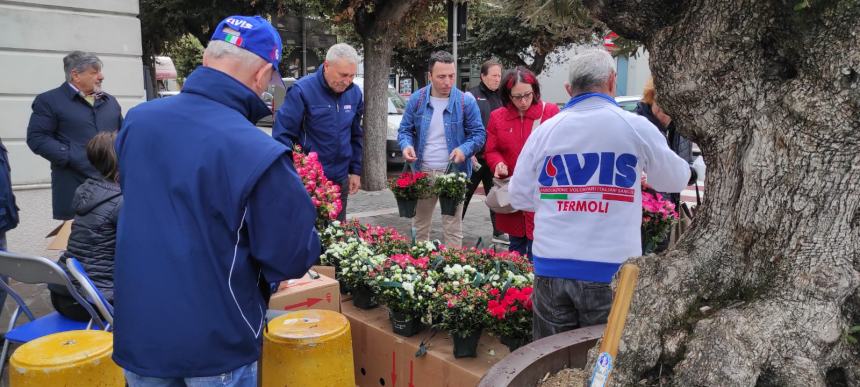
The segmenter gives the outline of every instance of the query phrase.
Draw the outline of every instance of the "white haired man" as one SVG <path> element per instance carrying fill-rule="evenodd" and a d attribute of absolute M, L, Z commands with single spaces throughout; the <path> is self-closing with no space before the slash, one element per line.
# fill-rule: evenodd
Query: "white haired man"
<path fill-rule="evenodd" d="M 642 211 L 640 178 L 647 172 L 648 183 L 660 192 L 681 192 L 690 178 L 690 165 L 674 153 L 659 130 L 645 118 L 625 111 L 615 103 L 615 62 L 605 50 L 591 50 L 574 56 L 570 65 L 570 80 L 566 90 L 572 97 L 563 110 L 532 133 L 518 158 L 517 167 L 509 186 L 510 201 L 516 209 L 536 212 L 533 248 L 535 275 L 533 299 L 533 336 L 537 339 L 579 327 L 605 323 L 611 306 L 612 293 L 608 284 L 624 260 L 642 254 L 640 232 Z"/>
<path fill-rule="evenodd" d="M 339 220 L 345 220 L 347 205 L 347 195 L 356 193 L 360 187 L 360 176 L 362 171 L 363 131 L 361 124 L 363 112 L 363 97 L 361 89 L 353 85 L 353 80 L 356 74 L 359 58 L 355 49 L 347 44 L 339 43 L 329 49 L 323 64 L 316 72 L 297 81 L 288 92 L 284 102 L 277 115 L 273 128 L 273 137 L 290 147 L 296 144 L 302 146 L 304 152 L 316 152 L 328 179 L 340 185 L 342 209 L 338 216 Z"/>
<path fill-rule="evenodd" d="M 118 223 L 115 268 L 115 323 L 113 360 L 126 370 L 126 379 L 130 387 L 169 386 L 257 386 L 257 368 L 271 283 L 302 276 L 319 256 L 320 246 L 315 226 L 316 212 L 292 164 L 287 147 L 257 129 L 253 123 L 271 113 L 260 97 L 272 81 L 283 83 L 277 71 L 282 43 L 275 29 L 262 17 L 231 16 L 219 23 L 203 55 L 203 64 L 188 77 L 179 96 L 147 102 L 131 109 L 116 141 L 124 203 Z"/>

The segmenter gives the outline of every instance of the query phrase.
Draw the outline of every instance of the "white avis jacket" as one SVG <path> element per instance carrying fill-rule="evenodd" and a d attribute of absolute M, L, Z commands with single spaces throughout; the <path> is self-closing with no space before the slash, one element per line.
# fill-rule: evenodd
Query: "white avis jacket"
<path fill-rule="evenodd" d="M 649 184 L 659 192 L 681 192 L 691 176 L 688 163 L 671 151 L 664 136 L 646 118 L 624 111 L 607 94 L 589 93 L 574 97 L 562 111 L 535 130 L 528 139 L 517 161 L 517 168 L 508 187 L 513 208 L 535 212 L 535 226 L 533 248 L 535 274 L 540 276 L 564 278 L 608 283 L 621 264 L 628 258 L 641 255 L 641 240 L 642 204 L 640 179 L 645 172 Z"/>

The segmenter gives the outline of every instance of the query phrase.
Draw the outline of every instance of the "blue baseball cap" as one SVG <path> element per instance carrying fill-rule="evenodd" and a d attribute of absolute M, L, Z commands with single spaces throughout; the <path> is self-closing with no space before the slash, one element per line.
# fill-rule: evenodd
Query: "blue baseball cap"
<path fill-rule="evenodd" d="M 285 86 L 278 69 L 281 58 L 282 41 L 278 32 L 267 20 L 259 16 L 236 16 L 227 17 L 219 23 L 211 36 L 211 40 L 218 40 L 228 42 L 257 55 L 272 65 L 274 70 L 271 83 L 278 86 Z"/>

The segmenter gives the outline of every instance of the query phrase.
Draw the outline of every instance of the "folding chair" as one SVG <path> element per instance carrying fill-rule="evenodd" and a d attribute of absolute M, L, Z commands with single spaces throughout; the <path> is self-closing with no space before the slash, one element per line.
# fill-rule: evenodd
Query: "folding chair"
<path fill-rule="evenodd" d="M 80 284 L 86 299 L 94 305 L 99 312 L 102 318 L 107 322 L 110 328 L 113 324 L 113 315 L 114 311 L 112 306 L 92 281 L 81 264 L 77 259 L 71 257 L 67 259 L 66 264 L 68 271 Z"/>
<path fill-rule="evenodd" d="M 52 284 L 66 287 L 73 298 L 86 309 L 92 318 L 91 322 L 80 322 L 65 317 L 55 312 L 36 319 L 20 295 L 16 292 L 4 281 L 0 280 L 0 285 L 15 301 L 18 305 L 10 319 L 0 356 L 0 376 L 2 376 L 2 367 L 5 363 L 10 342 L 25 343 L 40 337 L 63 331 L 89 329 L 93 323 L 104 330 L 105 324 L 93 308 L 78 292 L 63 269 L 56 263 L 44 257 L 27 256 L 4 251 L 0 251 L 0 274 L 5 275 L 20 282 L 30 284 Z M 22 311 L 30 321 L 17 327 L 14 327 Z"/>

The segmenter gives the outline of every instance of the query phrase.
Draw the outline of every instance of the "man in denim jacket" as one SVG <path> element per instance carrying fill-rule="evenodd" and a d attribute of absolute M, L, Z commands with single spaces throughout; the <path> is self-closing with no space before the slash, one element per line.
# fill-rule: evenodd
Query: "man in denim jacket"
<path fill-rule="evenodd" d="M 486 137 L 479 108 L 473 96 L 462 92 L 455 87 L 456 73 L 453 56 L 449 53 L 439 50 L 431 55 L 428 66 L 430 85 L 419 90 L 410 97 L 398 132 L 398 141 L 406 161 L 415 164 L 417 168 L 433 176 L 444 173 L 449 163 L 455 163 L 456 169 L 471 175 L 472 167 L 468 160 L 483 147 Z M 429 240 L 433 213 L 438 197 L 432 196 L 419 201 L 413 221 L 417 240 Z M 445 246 L 462 247 L 462 202 L 453 216 L 442 215 Z"/>

